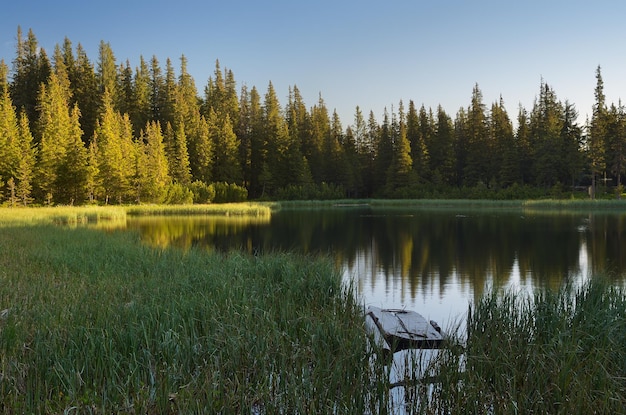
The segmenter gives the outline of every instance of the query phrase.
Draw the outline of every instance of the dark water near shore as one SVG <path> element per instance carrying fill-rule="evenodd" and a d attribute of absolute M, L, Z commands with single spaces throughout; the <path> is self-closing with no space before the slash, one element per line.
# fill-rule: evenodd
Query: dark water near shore
<path fill-rule="evenodd" d="M 266 219 L 248 218 L 214 218 L 201 216 L 129 218 L 127 227 L 139 230 L 145 243 L 162 246 L 173 245 L 185 248 L 193 246 L 218 251 L 240 250 L 253 254 L 275 251 L 290 251 L 311 254 L 329 254 L 342 269 L 346 280 L 353 281 L 365 305 L 412 309 L 445 325 L 460 318 L 467 309 L 468 303 L 479 297 L 489 287 L 510 287 L 526 289 L 558 288 L 568 281 L 579 283 L 599 272 L 609 273 L 612 279 L 623 280 L 626 273 L 626 214 L 548 213 L 448 209 L 441 211 L 361 206 L 328 208 L 283 210 Z"/>

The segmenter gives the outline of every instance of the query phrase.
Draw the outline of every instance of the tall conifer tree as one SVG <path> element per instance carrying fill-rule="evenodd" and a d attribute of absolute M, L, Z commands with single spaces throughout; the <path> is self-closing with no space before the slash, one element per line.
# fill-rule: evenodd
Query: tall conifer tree
<path fill-rule="evenodd" d="M 25 112 L 21 112 L 19 119 L 19 134 L 18 138 L 19 148 L 19 158 L 15 177 L 17 181 L 16 195 L 24 207 L 28 205 L 34 200 L 31 196 L 33 185 L 35 161 L 36 152 L 33 142 L 33 137 L 30 131 L 29 121 Z"/>
<path fill-rule="evenodd" d="M 596 70 L 596 86 L 594 91 L 595 101 L 593 108 L 591 123 L 587 144 L 590 162 L 590 168 L 592 175 L 592 198 L 595 198 L 598 176 L 604 173 L 606 165 L 606 156 L 605 151 L 606 147 L 607 115 L 607 109 L 604 92 L 604 84 L 601 73 L 601 68 L 599 65 Z"/>
<path fill-rule="evenodd" d="M 32 131 L 38 116 L 37 102 L 40 85 L 47 82 L 51 71 L 51 67 L 44 49 L 40 48 L 32 29 L 29 30 L 26 39 L 23 38 L 21 29 L 18 25 L 17 34 L 17 55 L 13 63 L 13 76 L 10 90 L 12 99 L 17 111 L 25 111 L 30 121 Z"/>
<path fill-rule="evenodd" d="M 143 144 L 141 149 L 143 153 L 143 157 L 137 161 L 142 172 L 139 175 L 141 194 L 141 200 L 154 203 L 161 203 L 164 199 L 166 192 L 166 187 L 171 181 L 168 168 L 168 164 L 163 141 L 163 136 L 159 122 L 152 121 L 147 124 L 145 129 L 139 142 Z"/>

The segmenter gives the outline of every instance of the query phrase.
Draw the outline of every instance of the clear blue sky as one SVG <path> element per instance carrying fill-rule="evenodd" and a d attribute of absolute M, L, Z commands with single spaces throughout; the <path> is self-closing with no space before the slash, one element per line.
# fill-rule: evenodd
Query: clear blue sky
<path fill-rule="evenodd" d="M 81 43 L 93 64 L 97 62 L 99 41 L 109 42 L 119 63 L 129 60 L 134 68 L 142 54 L 147 60 L 155 54 L 163 66 L 169 56 L 178 71 L 180 56 L 184 54 L 199 91 L 203 91 L 218 58 L 222 67 L 232 69 L 238 85 L 256 86 L 262 96 L 272 80 L 282 105 L 286 105 L 289 86 L 298 85 L 308 107 L 316 104 L 320 92 L 330 111 L 337 109 L 344 128 L 353 123 L 355 107 L 360 106 L 366 117 L 371 109 L 380 122 L 385 107 L 396 108 L 400 99 L 435 109 L 440 103 L 453 119 L 459 108 L 469 106 L 473 86 L 478 83 L 488 108 L 502 95 L 510 117 L 516 119 L 519 104 L 531 110 L 542 79 L 552 87 L 561 101 L 568 100 L 576 105 L 583 123 L 594 102 L 595 68 L 601 64 L 608 104 L 626 98 L 626 2 L 599 0 L 484 1 L 406 0 L 391 1 L 349 0 L 284 1 L 234 0 L 207 1 L 111 0 L 103 2 L 31 0 L 4 2 L 0 16 L 0 56 L 10 65 L 15 55 L 16 29 L 19 24 L 25 33 L 32 28 L 41 46 L 51 55 L 54 45 L 68 37 L 74 45 Z"/>

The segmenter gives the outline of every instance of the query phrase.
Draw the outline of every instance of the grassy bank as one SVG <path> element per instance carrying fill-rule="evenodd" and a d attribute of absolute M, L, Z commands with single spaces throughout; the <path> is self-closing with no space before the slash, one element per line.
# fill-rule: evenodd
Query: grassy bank
<path fill-rule="evenodd" d="M 101 222 L 109 222 L 121 220 L 125 220 L 126 216 L 126 212 L 125 208 L 121 207 L 108 206 L 104 207 L 98 206 L 86 206 L 80 207 L 61 206 L 57 207 L 28 207 L 0 208 L 0 226 L 34 225 L 37 224 L 61 224 L 66 225 L 95 224 Z"/>
<path fill-rule="evenodd" d="M 130 215 L 142 216 L 159 215 L 198 215 L 243 216 L 260 216 L 264 217 L 270 215 L 272 208 L 275 204 L 267 203 L 227 203 L 223 204 L 205 204 L 183 205 L 142 205 L 130 206 L 126 208 L 126 212 Z"/>
<path fill-rule="evenodd" d="M 623 413 L 626 401 L 626 292 L 609 284 L 604 280 L 596 279 L 579 288 L 567 287 L 557 293 L 541 292 L 532 297 L 514 292 L 494 293 L 484 296 L 476 306 L 470 309 L 467 322 L 467 333 L 457 333 L 457 340 L 466 344 L 465 354 L 461 354 L 448 350 L 441 354 L 432 369 L 439 382 L 433 390 L 419 389 L 418 412 L 431 413 L 520 414 L 527 413 Z"/>
<path fill-rule="evenodd" d="M 374 209 L 383 208 L 454 210 L 464 209 L 493 209 L 529 211 L 554 211 L 558 212 L 603 211 L 626 211 L 626 199 L 621 200 L 559 199 L 525 200 L 496 200 L 474 199 L 352 199 L 344 200 L 308 201 L 292 201 L 276 202 L 281 208 L 325 208 L 336 207 L 369 206 Z"/>
<path fill-rule="evenodd" d="M 380 413 L 386 394 L 373 374 L 363 332 L 361 311 L 330 261 L 280 254 L 260 257 L 211 255 L 202 252 L 152 249 L 140 244 L 136 235 L 122 232 L 106 234 L 82 227 L 76 229 L 40 226 L 3 227 L 0 238 L 0 412 L 7 414 L 30 413 L 276 413 Z"/>

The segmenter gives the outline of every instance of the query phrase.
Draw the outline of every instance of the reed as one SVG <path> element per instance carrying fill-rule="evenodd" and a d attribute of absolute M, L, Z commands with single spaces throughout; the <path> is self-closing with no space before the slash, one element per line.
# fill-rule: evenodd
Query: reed
<path fill-rule="evenodd" d="M 83 206 L 79 207 L 67 206 L 58 206 L 56 207 L 39 207 L 35 208 L 29 207 L 0 208 L 0 226 L 32 225 L 35 224 L 48 224 L 52 223 L 65 225 L 96 224 L 107 221 L 122 221 L 126 219 L 126 212 L 123 207 L 103 206 Z"/>
<path fill-rule="evenodd" d="M 489 293 L 468 311 L 467 333 L 456 333 L 455 340 L 465 344 L 464 354 L 453 348 L 442 352 L 433 364 L 432 370 L 439 382 L 428 394 L 424 388 L 419 390 L 416 408 L 418 413 L 489 413 L 508 414 L 531 413 L 621 413 L 626 402 L 626 294 L 623 288 L 613 286 L 605 279 L 596 276 L 581 287 L 567 286 L 558 292 L 542 291 L 531 296 L 517 292 Z"/>
<path fill-rule="evenodd" d="M 138 216 L 159 215 L 204 215 L 239 216 L 243 215 L 250 216 L 270 216 L 273 205 L 268 203 L 227 203 L 223 204 L 204 204 L 182 205 L 144 205 L 128 206 L 125 211 L 130 215 Z"/>
<path fill-rule="evenodd" d="M 372 387 L 377 379 L 370 363 L 372 357 L 362 326 L 362 313 L 351 288 L 342 285 L 340 276 L 328 258 L 313 259 L 285 253 L 259 257 L 149 248 L 141 244 L 133 233 L 103 233 L 80 227 L 73 229 L 44 225 L 21 227 L 5 227 L 0 234 L 0 271 L 0 413 L 315 413 L 378 412 L 385 407 L 385 389 Z"/>
<path fill-rule="evenodd" d="M 342 285 L 340 276 L 329 259 L 313 259 L 285 253 L 255 257 L 238 254 L 224 255 L 169 249 L 153 249 L 139 243 L 138 235 L 125 232 L 104 233 L 81 227 L 37 226 L 6 226 L 0 233 L 0 345 L 0 412 L 5 414 L 36 413 L 383 413 L 387 410 L 383 368 L 369 363 L 372 359 L 362 325 L 362 312 L 351 288 Z"/>
<path fill-rule="evenodd" d="M 563 211 L 622 211 L 626 210 L 626 199 L 598 199 L 594 200 L 588 199 L 564 199 L 560 200 L 552 199 L 546 200 L 534 200 L 524 201 L 523 204 L 525 210 L 547 210 L 545 209 Z"/>

